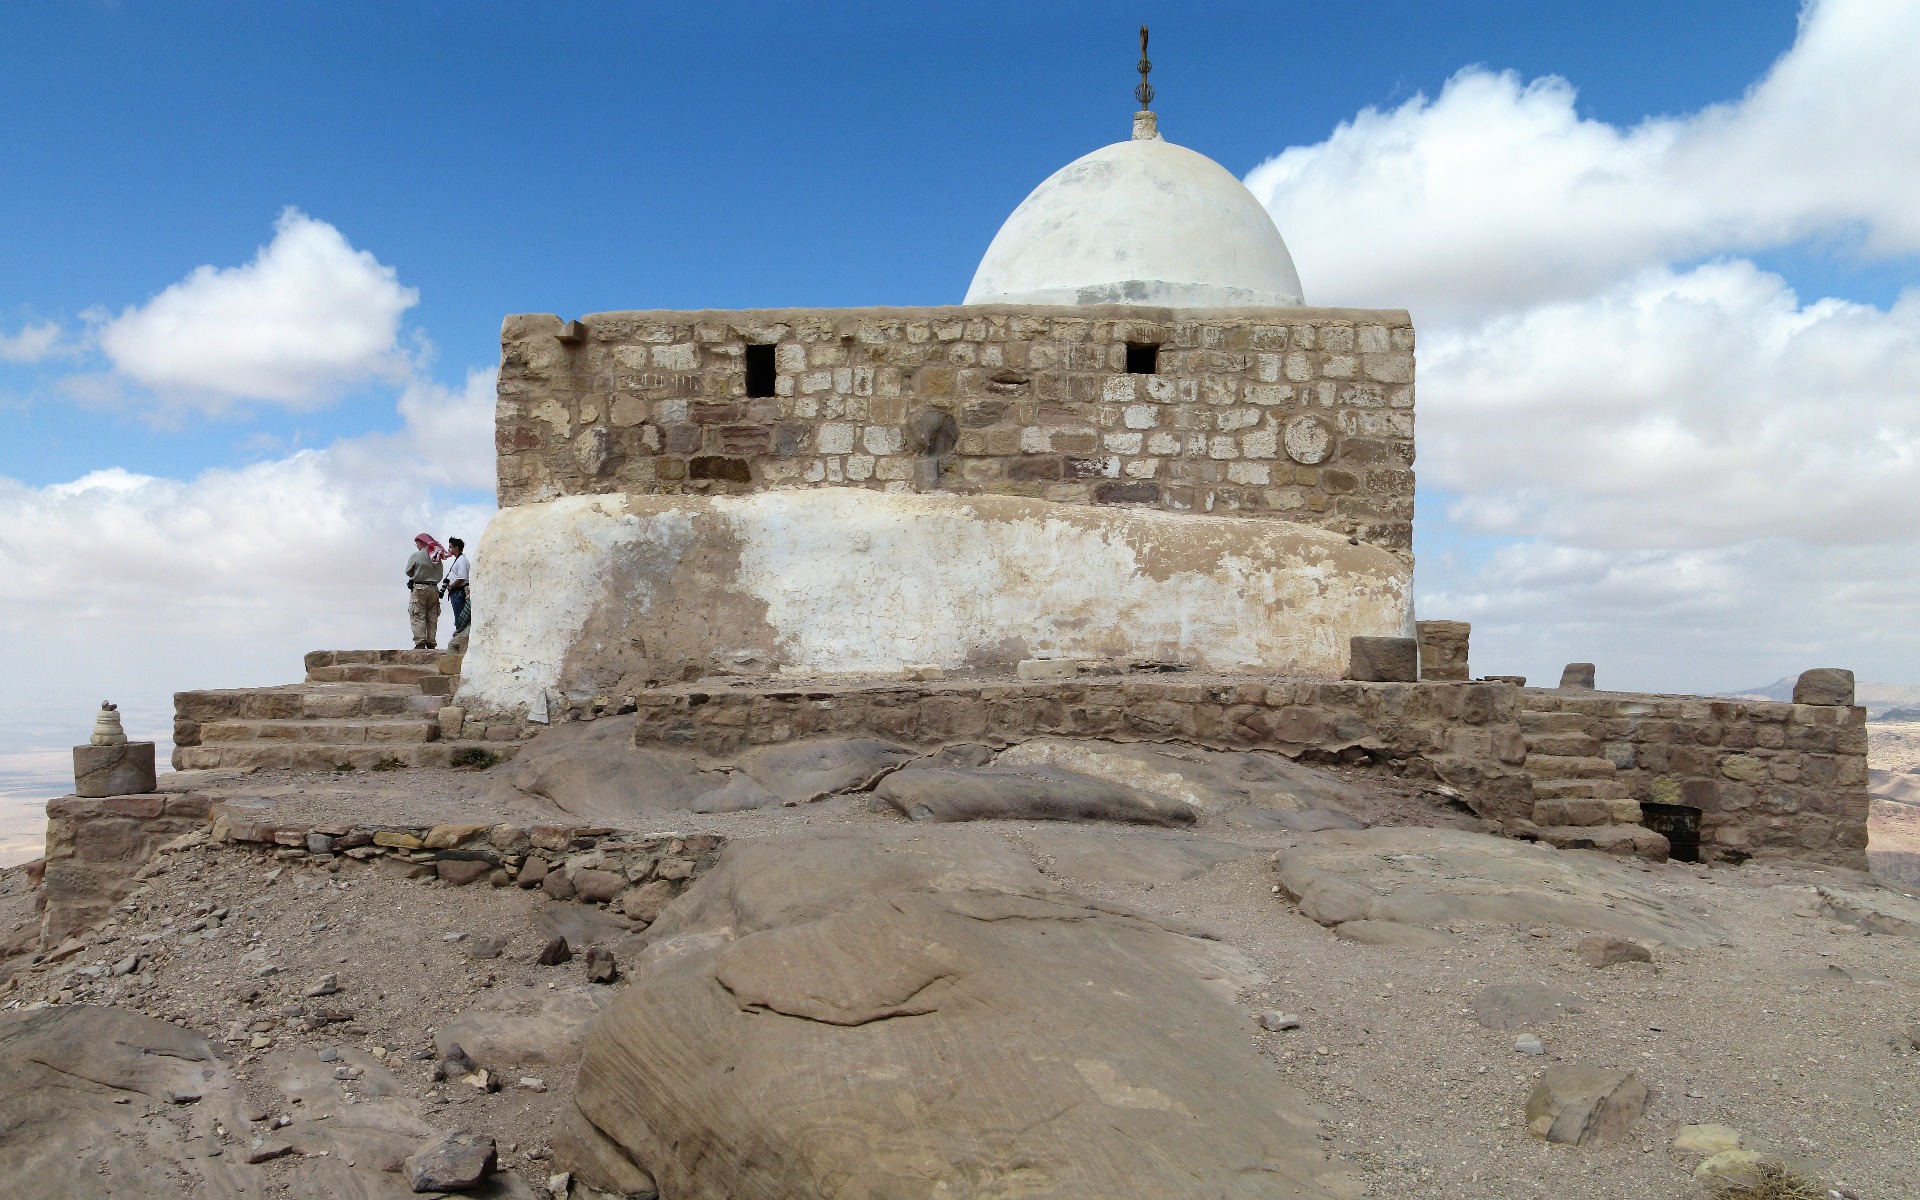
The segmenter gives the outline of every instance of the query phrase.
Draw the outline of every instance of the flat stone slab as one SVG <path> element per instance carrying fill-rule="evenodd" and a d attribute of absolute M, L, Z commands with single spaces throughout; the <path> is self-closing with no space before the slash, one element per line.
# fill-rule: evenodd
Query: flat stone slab
<path fill-rule="evenodd" d="M 1818 913 L 1824 917 L 1878 933 L 1920 938 L 1920 902 L 1884 889 L 1844 889 L 1821 886 L 1816 888 Z"/>
<path fill-rule="evenodd" d="M 1722 932 L 1709 921 L 1653 892 L 1642 876 L 1598 855 L 1556 851 L 1528 843 L 1462 831 L 1406 827 L 1380 827 L 1363 831 L 1332 831 L 1307 835 L 1298 845 L 1273 856 L 1280 886 L 1305 915 L 1329 927 L 1356 920 L 1396 921 L 1413 926 L 1442 926 L 1458 922 L 1553 926 L 1611 933 L 1648 944 L 1690 948 L 1717 943 Z"/>
<path fill-rule="evenodd" d="M 1611 1144 L 1625 1139 L 1634 1122 L 1642 1115 L 1649 1091 L 1629 1072 L 1574 1065 L 1551 1067 L 1536 1085 L 1524 1108 L 1529 1131 L 1547 1142 L 1568 1145 Z"/>
<path fill-rule="evenodd" d="M 1223 813 L 1249 807 L 1293 814 L 1312 808 L 1343 808 L 1359 805 L 1363 798 L 1358 790 L 1326 772 L 1303 766 L 1278 753 L 1219 751 L 1176 745 L 1120 743 L 1084 739 L 1036 738 L 1011 747 L 994 759 L 997 766 L 1025 768 L 1048 767 L 1110 782 L 1139 792 L 1181 801 L 1205 813 Z"/>
<path fill-rule="evenodd" d="M 563 724 L 543 732 L 521 747 L 513 762 L 478 802 L 485 811 L 508 811 L 530 798 L 587 823 L 632 827 L 638 819 L 691 809 L 695 800 L 724 782 L 719 776 L 704 773 L 690 759 L 658 751 L 637 749 L 632 744 L 635 717 L 626 716 Z"/>
<path fill-rule="evenodd" d="M 746 775 L 784 803 L 795 804 L 812 802 L 841 792 L 866 790 L 889 771 L 920 756 L 920 752 L 872 737 L 814 739 L 784 743 L 748 752 L 738 763 Z"/>
<path fill-rule="evenodd" d="M 1260 808 L 1247 807 L 1233 811 L 1224 818 L 1227 823 L 1248 828 L 1293 832 L 1319 832 L 1329 830 L 1359 830 L 1367 827 L 1366 823 L 1346 812 L 1337 809 L 1316 808 L 1298 812 L 1289 812 Z"/>
<path fill-rule="evenodd" d="M 914 821 L 949 822 L 994 819 L 1105 821 L 1171 826 L 1193 824 L 1197 811 L 1187 803 L 1071 773 L 1044 768 L 1010 769 L 995 766 L 982 769 L 908 767 L 885 777 L 874 793 Z"/>
<path fill-rule="evenodd" d="M 697 813 L 720 813 L 750 810 L 782 804 L 781 797 L 762 786 L 745 771 L 737 771 L 729 774 L 726 783 L 696 796 L 689 804 L 690 811 Z"/>
<path fill-rule="evenodd" d="M 1203 837 L 1187 831 L 1084 826 L 1054 823 L 1023 834 L 1021 839 L 1047 862 L 1049 873 L 1085 882 L 1129 884 L 1165 884 L 1195 877 L 1221 864 L 1262 854 L 1260 849 Z"/>

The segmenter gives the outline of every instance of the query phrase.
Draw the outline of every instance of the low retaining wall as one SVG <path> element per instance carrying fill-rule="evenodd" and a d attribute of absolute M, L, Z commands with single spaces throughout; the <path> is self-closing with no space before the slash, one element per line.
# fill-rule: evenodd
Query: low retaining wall
<path fill-rule="evenodd" d="M 1866 713 L 1860 707 L 1549 689 L 1523 689 L 1521 701 L 1531 741 L 1544 735 L 1590 739 L 1586 745 L 1568 747 L 1609 763 L 1613 774 L 1642 803 L 1680 805 L 1699 810 L 1702 859 L 1737 859 L 1754 855 L 1800 858 L 1865 869 L 1868 809 Z"/>
<path fill-rule="evenodd" d="M 1357 683 L 1168 674 L 1047 681 L 791 684 L 661 688 L 637 696 L 636 744 L 690 748 L 717 755 L 805 737 L 867 733 L 922 746 L 974 741 L 1007 744 L 1042 736 L 1181 743 L 1220 749 L 1270 749 L 1295 757 L 1375 758 L 1411 765 L 1460 790 L 1476 812 L 1520 836 L 1532 829 L 1535 773 L 1529 769 L 1529 746 L 1560 764 L 1577 762 L 1626 788 L 1641 803 L 1698 809 L 1703 860 L 1788 857 L 1865 869 L 1868 808 L 1865 711 L 1857 707 L 1526 688 L 1495 682 Z M 161 844 L 208 825 L 216 840 L 260 846 L 286 858 L 384 858 L 455 881 L 521 883 L 533 861 L 561 876 L 547 891 L 612 904 L 636 917 L 713 863 L 722 842 L 718 837 L 644 838 L 572 826 L 307 827 L 277 824 L 268 812 L 189 792 L 50 801 L 41 943 L 49 947 L 105 918 Z"/>
<path fill-rule="evenodd" d="M 606 904 L 644 927 L 683 889 L 714 865 L 727 839 L 716 834 L 636 834 L 603 827 L 466 823 L 423 826 L 306 824 L 274 821 L 269 810 L 243 801 L 218 804 L 212 812 L 211 836 L 215 842 L 270 851 L 277 860 L 330 863 L 339 858 L 367 862 L 386 862 L 418 878 L 436 877 L 453 886 L 487 882 L 495 886 L 539 887 L 553 900 Z"/>
<path fill-rule="evenodd" d="M 41 944 L 49 947 L 105 918 L 112 906 L 132 890 L 138 872 L 159 845 L 204 826 L 212 804 L 205 795 L 189 794 L 146 794 L 90 799 L 68 796 L 49 801 L 44 880 L 46 902 L 41 924 Z"/>
<path fill-rule="evenodd" d="M 1219 749 L 1273 749 L 1291 755 L 1369 757 L 1422 762 L 1444 781 L 1468 794 L 1478 813 L 1496 819 L 1526 818 L 1533 806 L 1530 786 L 1519 765 L 1524 761 L 1518 688 L 1490 683 L 1365 683 L 1166 675 L 1076 681 L 954 682 L 659 689 L 639 696 L 635 743 L 689 747 L 722 756 L 749 746 L 831 734 L 872 733 L 919 746 L 976 740 L 1009 743 L 1041 736 L 1085 737 L 1124 741 L 1182 742 Z"/>
<path fill-rule="evenodd" d="M 636 744 L 688 747 L 716 755 L 804 737 L 869 733 L 921 746 L 974 740 L 1007 743 L 1045 736 L 1184 743 L 1219 749 L 1270 749 L 1295 757 L 1358 755 L 1415 764 L 1462 792 L 1475 812 L 1522 837 L 1533 833 L 1534 773 L 1528 769 L 1528 742 L 1555 730 L 1592 740 L 1583 760 L 1626 785 L 1636 800 L 1700 808 L 1703 859 L 1736 861 L 1751 856 L 1788 857 L 1864 869 L 1867 815 L 1865 713 L 1859 708 L 1518 687 L 1494 682 L 1373 683 L 1202 677 L 1181 674 L 1067 681 L 889 683 L 662 688 L 637 696 Z"/>

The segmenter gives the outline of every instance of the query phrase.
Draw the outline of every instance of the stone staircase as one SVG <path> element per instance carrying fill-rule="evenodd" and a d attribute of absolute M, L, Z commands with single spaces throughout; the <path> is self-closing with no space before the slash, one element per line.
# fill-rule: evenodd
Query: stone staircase
<path fill-rule="evenodd" d="M 1564 849 L 1592 849 L 1664 860 L 1668 852 L 1667 839 L 1644 826 L 1641 806 L 1626 783 L 1618 777 L 1618 766 L 1604 755 L 1602 743 L 1588 732 L 1592 719 L 1578 712 L 1521 712 L 1520 723 L 1527 750 L 1525 769 L 1531 777 L 1534 796 L 1533 818 L 1539 840 Z"/>
<path fill-rule="evenodd" d="M 303 683 L 257 688 L 176 692 L 173 766 L 179 770 L 216 768 L 326 770 L 403 766 L 449 767 L 455 754 L 465 748 L 484 748 L 500 759 L 512 756 L 512 742 L 442 740 L 438 712 L 457 688 L 461 656 L 434 650 L 373 650 L 365 651 L 316 651 L 305 656 L 306 677 Z"/>

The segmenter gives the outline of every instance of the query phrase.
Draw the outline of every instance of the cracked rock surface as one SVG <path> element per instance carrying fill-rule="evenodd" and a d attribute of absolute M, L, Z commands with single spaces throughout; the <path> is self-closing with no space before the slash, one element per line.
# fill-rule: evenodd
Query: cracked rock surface
<path fill-rule="evenodd" d="M 667 1196 L 746 1199 L 817 1195 L 993 1195 L 1328 1198 L 1352 1194 L 1352 1180 L 1316 1138 L 1317 1120 L 1308 1098 L 1247 1058 L 1245 1018 L 1207 979 L 1252 983 L 1258 976 L 1238 953 L 1087 902 L 1050 884 L 1004 837 L 955 831 L 932 837 L 885 829 L 745 847 L 718 866 L 697 898 L 665 915 L 633 986 L 589 1035 L 569 1115 L 581 1149 L 575 1177 L 613 1188 L 642 1163 Z"/>

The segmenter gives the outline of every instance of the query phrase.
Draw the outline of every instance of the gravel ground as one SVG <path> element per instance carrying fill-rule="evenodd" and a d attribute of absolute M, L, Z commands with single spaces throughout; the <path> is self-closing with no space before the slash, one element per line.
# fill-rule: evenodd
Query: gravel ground
<path fill-rule="evenodd" d="M 1250 1049 L 1323 1104 L 1329 1143 L 1359 1169 L 1370 1196 L 1607 1199 L 1706 1196 L 1689 1174 L 1697 1159 L 1667 1148 L 1679 1125 L 1715 1121 L 1743 1131 L 1748 1146 L 1792 1156 L 1859 1200 L 1911 1200 L 1920 1195 L 1920 1055 L 1895 1043 L 1920 1010 L 1920 939 L 1873 935 L 1802 915 L 1813 883 L 1862 886 L 1859 875 L 1785 864 L 1708 869 L 1684 864 L 1635 867 L 1647 886 L 1696 910 L 1726 930 L 1725 944 L 1698 951 L 1657 951 L 1655 964 L 1591 969 L 1575 958 L 1571 931 L 1459 925 L 1450 950 L 1392 950 L 1338 940 L 1276 894 L 1269 855 L 1298 835 L 1250 832 L 1208 818 L 1192 833 L 1099 828 L 1096 835 L 1122 851 L 1144 839 L 1195 838 L 1242 847 L 1244 854 L 1190 878 L 1128 883 L 1070 876 L 1050 855 L 1035 859 L 1067 888 L 1213 933 L 1247 953 L 1271 981 L 1242 995 Z M 498 1094 L 431 1079 L 433 1034 L 476 1005 L 526 1013 L 605 999 L 626 985 L 587 985 L 581 959 L 554 968 L 535 965 L 547 909 L 574 909 L 517 889 L 455 888 L 352 862 L 277 865 L 261 851 L 211 847 L 176 854 L 73 964 L 88 967 L 144 954 L 137 973 L 89 979 L 25 973 L 8 1005 L 60 994 L 130 1005 L 226 1040 L 254 1099 L 269 1112 L 298 1115 L 283 1081 L 288 1061 L 312 1064 L 326 1048 L 363 1071 L 361 1078 L 328 1083 L 336 1105 L 389 1086 L 431 1123 L 479 1128 L 499 1138 L 504 1165 L 543 1179 L 551 1118 L 570 1090 L 573 1061 L 555 1036 L 545 1066 L 514 1070 Z M 474 816 L 485 774 L 422 770 L 340 777 L 254 776 L 226 785 L 296 820 L 344 819 L 412 824 Z M 1527 1133 L 1520 1110 L 1537 1074 L 1560 1061 L 1633 1069 L 1653 1096 L 1627 1144 L 1580 1149 L 1542 1144 Z M 861 797 L 744 813 L 674 816 L 671 831 L 772 839 L 797 829 L 900 821 Z M 1516 1053 L 1515 1030 L 1484 1029 L 1469 1012 L 1486 984 L 1547 982 L 1582 996 L 1584 1008 L 1538 1028 L 1545 1056 Z M 1473 827 L 1474 821 L 1412 782 L 1372 770 L 1338 769 L 1367 792 L 1359 815 L 1380 822 Z M 14 870 L 0 874 L 0 932 L 31 919 L 27 893 Z M 1250 1018 L 1265 1008 L 1300 1014 L 1302 1029 L 1263 1033 Z M 1017 844 L 1039 844 L 1055 826 L 994 821 Z M 351 1010 L 350 1019 L 307 1030 L 308 1016 L 323 1006 Z M 338 975 L 339 994 L 312 1000 L 301 993 L 326 973 Z M 469 958 L 468 948 L 487 935 L 502 940 L 499 958 Z M 529 821 L 549 815 L 532 806 L 484 818 Z M 520 1073 L 544 1078 L 545 1093 L 516 1086 Z M 187 931 L 223 908 L 219 929 Z"/>
<path fill-rule="evenodd" d="M 1752 866 L 1714 870 L 1673 863 L 1645 869 L 1652 888 L 1698 910 L 1727 930 L 1726 944 L 1706 950 L 1658 952 L 1654 964 L 1591 969 L 1574 956 L 1575 932 L 1461 925 L 1455 949 L 1422 952 L 1364 946 L 1334 938 L 1272 893 L 1269 864 L 1256 859 L 1227 864 L 1193 881 L 1120 897 L 1144 910 L 1204 925 L 1250 954 L 1275 982 L 1244 998 L 1250 1014 L 1267 1007 L 1302 1015 L 1302 1030 L 1249 1036 L 1285 1075 L 1333 1110 L 1334 1143 L 1361 1163 L 1376 1196 L 1598 1199 L 1695 1196 L 1689 1173 L 1698 1160 L 1666 1149 L 1678 1126 L 1715 1121 L 1743 1131 L 1746 1146 L 1807 1160 L 1824 1179 L 1867 1200 L 1907 1200 L 1920 1195 L 1920 1055 L 1893 1043 L 1920 1012 L 1920 940 L 1876 935 L 1795 915 L 1814 882 L 1846 882 L 1845 873 Z M 1578 1149 L 1540 1143 L 1526 1132 L 1521 1108 L 1536 1076 L 1562 1061 L 1633 1070 L 1653 1094 L 1649 1109 L 1627 1145 Z M 1522 981 L 1552 984 L 1582 996 L 1586 1009 L 1537 1028 L 1546 1056 L 1516 1053 L 1515 1031 L 1483 1029 L 1468 1011 L 1484 985 Z"/>

